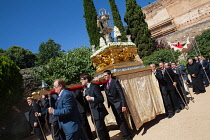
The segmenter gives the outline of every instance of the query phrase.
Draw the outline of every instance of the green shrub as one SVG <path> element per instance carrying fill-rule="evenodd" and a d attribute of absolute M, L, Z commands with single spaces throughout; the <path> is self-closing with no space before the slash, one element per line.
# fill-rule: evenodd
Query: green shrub
<path fill-rule="evenodd" d="M 147 65 L 153 64 L 151 63 L 158 64 L 160 62 L 178 62 L 178 57 L 180 56 L 181 52 L 177 51 L 173 51 L 169 49 L 162 49 L 154 52 L 150 55 L 143 58 L 144 65 L 149 66 Z"/>
<path fill-rule="evenodd" d="M 0 111 L 1 109 L 0 117 L 4 116 L 9 110 L 22 96 L 22 85 L 23 79 L 22 81 L 22 76 L 19 72 L 19 67 L 14 64 L 14 62 L 6 57 L 2 56 L 0 56 Z"/>

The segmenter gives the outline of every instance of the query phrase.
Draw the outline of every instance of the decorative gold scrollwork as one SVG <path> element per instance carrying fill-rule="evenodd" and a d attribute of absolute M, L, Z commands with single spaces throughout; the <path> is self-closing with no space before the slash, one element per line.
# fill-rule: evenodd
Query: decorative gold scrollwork
<path fill-rule="evenodd" d="M 141 61 L 137 53 L 137 47 L 133 46 L 132 47 L 128 46 L 109 46 L 109 48 L 104 51 L 101 52 L 97 55 L 91 58 L 91 60 L 93 63 L 94 67 L 96 67 L 97 71 L 99 71 L 108 66 L 110 66 L 114 64 L 117 64 L 125 62 L 132 62 Z"/>

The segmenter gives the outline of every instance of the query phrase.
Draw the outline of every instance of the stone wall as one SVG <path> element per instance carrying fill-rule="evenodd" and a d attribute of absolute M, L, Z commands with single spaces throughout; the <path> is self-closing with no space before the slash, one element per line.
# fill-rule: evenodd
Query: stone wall
<path fill-rule="evenodd" d="M 210 19 L 208 20 L 207 20 L 203 22 L 197 24 L 181 30 L 162 37 L 155 40 L 158 41 L 164 40 L 174 43 L 178 41 L 182 44 L 186 43 L 186 40 L 188 36 L 193 37 L 194 37 L 201 34 L 204 31 L 208 29 L 210 29 Z"/>
<path fill-rule="evenodd" d="M 161 34 L 155 38 L 153 39 L 159 40 L 163 38 L 165 38 L 169 41 L 174 42 L 176 39 L 182 41 L 184 44 L 186 39 L 187 33 L 191 36 L 195 36 L 200 34 L 205 30 L 209 29 L 210 9 L 210 1 L 208 0 L 158 0 L 154 2 L 143 8 L 142 9 L 143 11 L 146 15 L 146 21 L 148 24 L 149 28 L 154 29 L 150 31 L 154 37 L 154 31 L 158 32 L 158 28 Z M 171 28 L 175 26 L 175 30 L 172 31 L 175 33 L 168 32 L 168 30 L 165 30 L 165 32 L 163 32 L 165 28 L 163 24 L 162 26 L 163 21 L 167 20 L 168 19 L 172 19 L 172 24 Z M 169 33 L 164 33 L 167 32 Z"/>
<path fill-rule="evenodd" d="M 198 23 L 206 20 L 210 18 L 210 1 L 208 0 L 158 0 L 143 8 L 142 9 L 143 11 L 146 15 L 146 23 L 147 21 L 149 27 L 153 26 L 169 18 L 171 18 L 174 20 L 174 24 L 177 26 L 178 30 L 180 30 Z"/>

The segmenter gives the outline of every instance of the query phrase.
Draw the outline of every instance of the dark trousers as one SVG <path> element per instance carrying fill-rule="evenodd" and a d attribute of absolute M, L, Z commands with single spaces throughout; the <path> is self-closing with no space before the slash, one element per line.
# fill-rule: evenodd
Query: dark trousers
<path fill-rule="evenodd" d="M 206 91 L 202 80 L 202 76 L 203 75 L 199 74 L 195 77 L 193 77 L 191 76 L 193 87 L 193 92 L 198 93 L 196 94 L 201 93 L 207 92 Z"/>
<path fill-rule="evenodd" d="M 187 105 L 187 95 L 186 91 L 184 87 L 184 82 L 183 84 L 180 80 L 177 85 L 177 87 L 178 91 L 176 91 L 177 93 L 177 96 L 181 107 L 183 108 L 185 105 L 186 103 Z M 178 92 L 179 91 L 179 94 Z"/>
<path fill-rule="evenodd" d="M 122 134 L 124 138 L 124 139 L 132 137 L 130 135 L 130 134 L 129 130 L 128 125 L 125 119 L 124 114 L 121 109 L 119 110 L 115 110 L 117 109 L 113 106 L 115 105 L 110 104 L 112 108 L 112 110 L 116 119 L 117 123 Z"/>
<path fill-rule="evenodd" d="M 210 71 L 208 74 L 207 72 L 208 79 L 207 80 L 210 80 Z M 209 81 L 209 82 L 210 82 L 210 81 Z"/>
<path fill-rule="evenodd" d="M 163 100 L 165 108 L 167 114 L 172 115 L 174 111 L 173 112 L 173 108 L 172 105 L 171 100 L 167 91 L 166 86 L 161 86 L 160 84 L 160 88 Z"/>
<path fill-rule="evenodd" d="M 43 135 L 40 127 L 35 127 L 34 130 L 37 136 L 40 140 L 44 140 L 44 136 Z"/>
<path fill-rule="evenodd" d="M 59 129 L 59 125 L 58 121 L 54 121 L 51 126 L 52 137 L 54 137 L 54 139 L 52 140 L 65 140 L 65 135 L 63 131 Z"/>
<path fill-rule="evenodd" d="M 82 122 L 82 128 L 86 138 L 88 139 L 86 140 L 93 140 L 94 138 L 93 137 L 89 123 L 87 119 L 86 112 L 82 113 L 81 112 Z"/>
<path fill-rule="evenodd" d="M 174 110 L 180 109 L 180 106 L 179 101 L 177 96 L 176 89 L 171 89 L 173 90 L 167 90 L 167 92 L 168 92 L 174 108 Z"/>
<path fill-rule="evenodd" d="M 71 133 L 66 134 L 66 140 L 86 140 L 86 137 L 85 139 L 84 134 L 82 129 L 81 127 L 78 131 Z"/>
<path fill-rule="evenodd" d="M 96 129 L 97 129 L 98 136 L 100 140 L 110 140 L 110 137 L 107 129 L 104 121 L 104 118 L 99 118 L 101 119 L 95 120 Z"/>
<path fill-rule="evenodd" d="M 207 73 L 204 72 L 202 75 L 203 80 L 206 86 L 209 86 L 209 82 L 207 76 L 208 76 Z"/>

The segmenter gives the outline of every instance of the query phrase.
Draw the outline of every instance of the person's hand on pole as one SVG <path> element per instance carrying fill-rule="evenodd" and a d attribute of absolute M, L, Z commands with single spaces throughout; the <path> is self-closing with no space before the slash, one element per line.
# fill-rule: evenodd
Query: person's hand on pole
<path fill-rule="evenodd" d="M 51 114 L 55 113 L 54 112 L 54 108 L 50 107 L 48 109 L 48 113 Z"/>
<path fill-rule="evenodd" d="M 126 107 L 122 107 L 122 112 L 125 112 L 127 108 Z"/>

